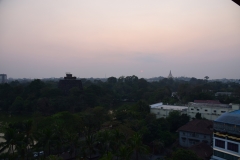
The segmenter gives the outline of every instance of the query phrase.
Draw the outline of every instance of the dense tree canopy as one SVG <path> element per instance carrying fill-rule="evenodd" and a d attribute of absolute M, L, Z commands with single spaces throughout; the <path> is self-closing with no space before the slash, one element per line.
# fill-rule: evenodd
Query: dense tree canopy
<path fill-rule="evenodd" d="M 178 136 L 176 130 L 189 121 L 189 117 L 184 114 L 182 115 L 177 112 L 171 112 L 167 118 L 156 119 L 156 115 L 148 113 L 150 112 L 149 104 L 161 102 L 165 104 L 180 105 L 184 105 L 190 101 L 207 99 L 210 100 L 217 99 L 224 103 L 240 103 L 239 99 L 240 93 L 240 84 L 234 83 L 230 83 L 212 82 L 193 78 L 189 81 L 176 80 L 170 79 L 163 79 L 157 82 L 148 82 L 144 79 L 133 75 L 119 78 L 109 77 L 106 82 L 98 80 L 91 81 L 91 80 L 82 79 L 83 85 L 83 91 L 75 87 L 69 90 L 68 95 L 56 86 L 58 86 L 57 82 L 34 80 L 29 83 L 21 83 L 14 81 L 8 84 L 0 84 L 0 112 L 9 116 L 24 115 L 28 116 L 28 121 L 17 121 L 9 123 L 2 122 L 1 129 L 4 135 L 5 142 L 0 143 L 0 152 L 9 151 L 1 155 L 0 158 L 14 158 L 19 157 L 28 159 L 28 157 L 39 156 L 39 151 L 44 151 L 43 156 L 48 159 L 61 159 L 58 155 L 65 153 L 69 154 L 74 157 L 91 157 L 98 156 L 102 159 L 138 159 L 141 157 L 147 156 L 151 153 L 161 153 L 167 148 L 171 148 L 172 144 L 176 141 Z M 190 152 L 183 150 L 178 150 L 168 157 L 175 160 L 177 156 L 188 155 L 188 158 L 197 159 L 195 155 Z M 215 97 L 215 92 L 232 92 L 232 96 L 221 96 Z M 195 118 L 202 118 L 199 114 Z"/>

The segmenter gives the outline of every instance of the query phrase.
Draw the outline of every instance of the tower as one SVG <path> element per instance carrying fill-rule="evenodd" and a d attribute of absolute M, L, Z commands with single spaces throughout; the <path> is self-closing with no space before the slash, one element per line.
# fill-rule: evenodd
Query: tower
<path fill-rule="evenodd" d="M 0 84 L 7 83 L 7 74 L 0 74 Z"/>
<path fill-rule="evenodd" d="M 170 69 L 170 72 L 168 76 L 168 79 L 172 78 L 173 80 L 173 77 Z"/>

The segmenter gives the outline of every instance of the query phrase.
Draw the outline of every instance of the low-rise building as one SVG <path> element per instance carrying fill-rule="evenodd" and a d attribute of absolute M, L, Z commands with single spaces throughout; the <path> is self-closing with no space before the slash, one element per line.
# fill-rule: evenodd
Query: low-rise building
<path fill-rule="evenodd" d="M 239 160 L 240 158 L 240 109 L 229 113 L 226 113 L 217 118 L 213 123 L 213 153 L 212 160 Z"/>
<path fill-rule="evenodd" d="M 179 144 L 184 147 L 190 147 L 194 145 L 202 143 L 206 143 L 207 145 L 211 145 L 212 143 L 213 126 L 213 122 L 208 120 L 199 119 L 195 119 L 182 126 L 176 131 L 179 132 Z"/>
<path fill-rule="evenodd" d="M 188 113 L 187 113 L 191 118 L 195 118 L 196 114 L 199 113 L 201 114 L 201 117 L 210 120 L 214 120 L 218 118 L 218 117 L 224 113 L 229 112 L 240 109 L 240 105 L 238 104 L 229 104 L 211 103 L 200 103 L 196 101 L 194 102 L 189 102 L 188 105 Z M 204 102 L 203 100 L 202 102 Z"/>
<path fill-rule="evenodd" d="M 166 118 L 169 114 L 169 113 L 173 111 L 177 111 L 181 113 L 182 114 L 187 114 L 187 111 L 188 107 L 184 106 L 167 105 L 163 105 L 163 103 L 158 103 L 150 105 L 150 113 L 152 113 L 156 115 L 156 118 Z"/>

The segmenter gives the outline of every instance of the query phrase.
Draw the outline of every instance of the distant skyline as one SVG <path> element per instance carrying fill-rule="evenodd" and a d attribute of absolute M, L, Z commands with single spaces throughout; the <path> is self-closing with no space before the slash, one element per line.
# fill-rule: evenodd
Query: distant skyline
<path fill-rule="evenodd" d="M 174 77 L 186 76 L 187 77 L 194 77 L 202 79 L 207 75 L 212 79 L 226 78 L 231 79 L 240 79 L 240 7 L 232 1 L 220 0 L 203 0 L 199 1 L 187 0 L 174 0 L 170 1 L 166 0 L 131 0 L 123 0 L 119 1 L 107 0 L 90 1 L 76 0 L 67 1 L 63 0 L 16 0 L 12 1 L 6 0 L 0 0 L 0 74 L 4 73 L 8 75 L 8 78 L 37 78 L 64 77 L 66 72 L 71 72 L 74 76 L 82 78 L 101 78 L 113 76 L 115 77 L 136 75 L 140 78 L 149 78 L 162 76 L 166 78 L 171 70 Z"/>

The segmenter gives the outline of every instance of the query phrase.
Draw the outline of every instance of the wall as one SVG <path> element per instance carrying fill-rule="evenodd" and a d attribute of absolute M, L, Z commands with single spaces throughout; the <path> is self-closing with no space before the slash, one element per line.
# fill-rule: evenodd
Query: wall
<path fill-rule="evenodd" d="M 211 145 L 212 140 L 212 136 L 210 135 L 198 133 L 190 132 L 183 131 L 179 131 L 179 144 L 184 147 L 191 147 L 193 145 L 203 142 L 207 142 L 208 145 Z"/>

